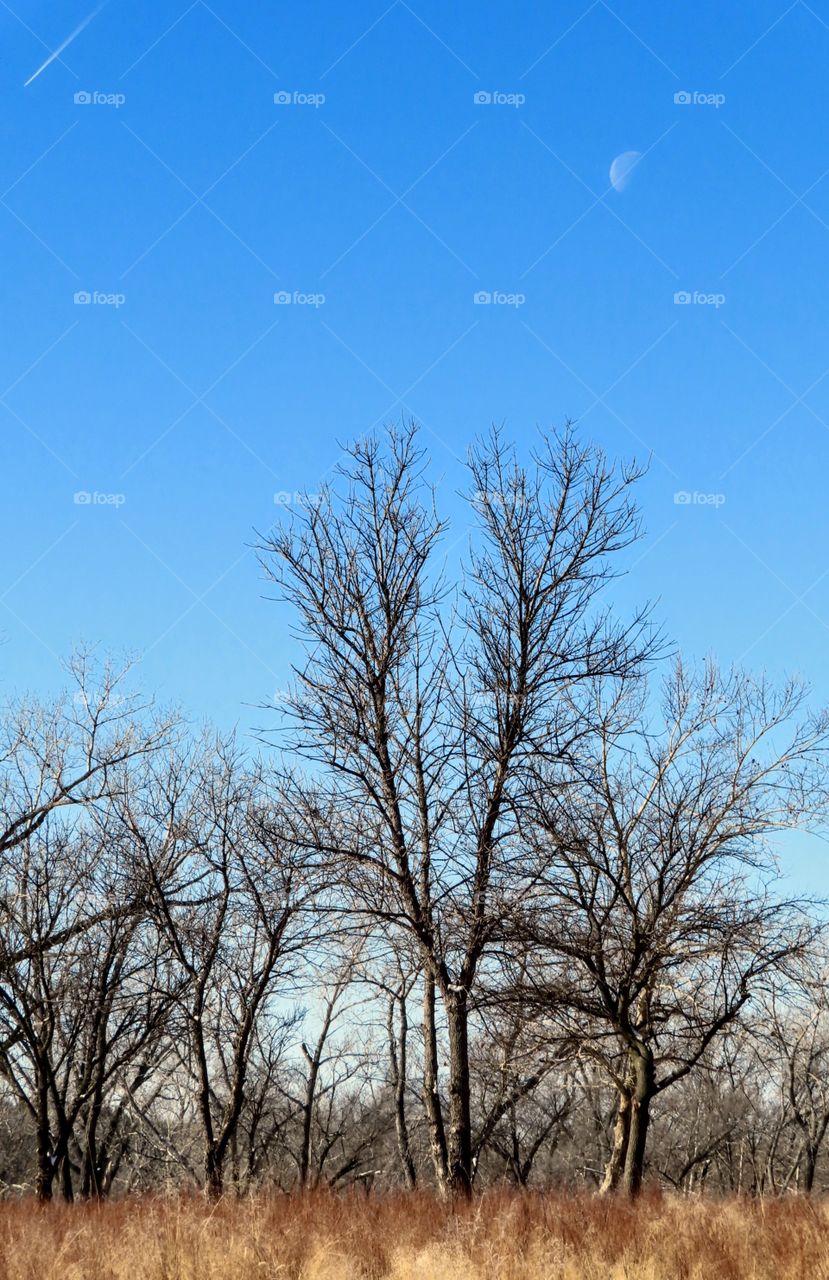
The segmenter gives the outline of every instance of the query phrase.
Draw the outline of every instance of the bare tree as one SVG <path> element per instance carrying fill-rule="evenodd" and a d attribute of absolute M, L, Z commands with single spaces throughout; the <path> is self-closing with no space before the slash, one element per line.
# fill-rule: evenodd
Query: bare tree
<path fill-rule="evenodd" d="M 69 1143 L 72 1135 L 72 1109 L 68 1105 L 67 1065 L 60 1043 L 68 1036 L 74 1043 L 78 1019 L 83 1016 L 84 1003 L 78 992 L 78 919 L 84 919 L 91 877 L 93 851 L 89 842 L 56 825 L 41 825 L 25 844 L 17 845 L 21 855 L 13 885 L 8 875 L 5 883 L 6 935 L 11 944 L 7 952 L 26 957 L 4 966 L 0 986 L 2 1048 L 0 1069 L 17 1099 L 29 1113 L 36 1140 L 37 1162 L 36 1192 L 39 1199 L 50 1200 L 55 1174 L 61 1174 L 64 1198 L 73 1198 Z M 57 935 L 72 939 L 72 945 L 40 947 L 41 937 L 53 938 Z"/>
<path fill-rule="evenodd" d="M 144 717 L 151 704 L 126 688 L 129 666 L 117 669 L 108 663 L 98 672 L 88 653 L 81 651 L 67 665 L 73 689 L 48 705 L 31 698 L 23 698 L 4 709 L 0 742 L 0 854 L 5 854 L 31 837 L 54 812 L 76 806 L 87 806 L 110 795 L 121 779 L 124 765 L 158 748 L 170 736 L 171 720 L 147 724 Z"/>
<path fill-rule="evenodd" d="M 507 1180 L 520 1187 L 528 1184 L 538 1155 L 544 1148 L 548 1157 L 554 1152 L 573 1104 L 572 1062 L 568 1046 L 552 1040 L 546 1020 L 538 1018 L 536 1008 L 513 1001 L 503 1011 L 496 1005 L 494 1010 L 477 1010 L 478 1033 L 473 1044 L 472 1064 L 477 1117 L 473 1141 L 473 1157 L 476 1184 L 489 1154 L 494 1153 Z"/>
<path fill-rule="evenodd" d="M 37 1194 L 42 1200 L 51 1197 L 54 1174 L 60 1173 L 63 1198 L 73 1198 L 72 1160 L 80 1161 L 80 1191 L 83 1196 L 107 1194 L 124 1152 L 121 1134 L 126 1098 L 113 1096 L 121 1080 L 134 1090 L 143 1087 L 164 1064 L 167 1020 L 172 998 L 167 984 L 158 980 L 163 964 L 157 938 L 138 909 L 118 910 L 119 905 L 136 902 L 132 857 L 106 811 L 97 809 L 70 824 L 50 816 L 9 858 L 2 887 L 6 913 L 7 953 L 18 957 L 0 972 L 0 1070 L 33 1118 L 38 1152 Z"/>
<path fill-rule="evenodd" d="M 315 892 L 308 861 L 286 846 L 280 836 L 280 814 L 275 796 L 268 791 L 260 767 L 242 767 L 233 741 L 204 742 L 187 756 L 171 758 L 153 770 L 147 784 L 123 802 L 122 819 L 147 875 L 150 909 L 176 968 L 175 987 L 185 1035 L 179 1053 L 195 1089 L 197 1115 L 202 1134 L 205 1185 L 212 1196 L 222 1193 L 226 1157 L 234 1142 L 246 1100 L 247 1075 L 259 1021 L 275 1014 L 272 1006 L 277 985 L 284 1000 L 292 993 L 311 932 L 307 910 Z"/>
<path fill-rule="evenodd" d="M 365 991 L 357 991 L 359 954 L 339 955 L 335 951 L 329 973 L 318 975 L 316 986 L 320 996 L 306 1015 L 306 1034 L 299 1044 L 301 1058 L 284 1088 L 297 1120 L 294 1148 L 298 1187 L 338 1186 L 366 1173 L 373 1178 L 373 1170 L 363 1171 L 363 1160 L 374 1148 L 381 1118 L 374 1094 L 372 1076 L 376 1057 L 355 1029 L 356 1014 L 369 1003 Z"/>
<path fill-rule="evenodd" d="M 798 965 L 789 966 L 783 982 L 769 994 L 762 1022 L 758 1028 L 760 1054 L 767 1070 L 779 1076 L 784 1105 L 799 1136 L 791 1171 L 796 1174 L 798 1188 L 808 1196 L 813 1190 L 817 1163 L 829 1126 L 829 989 L 825 957 L 816 952 L 806 955 Z"/>
<path fill-rule="evenodd" d="M 294 806 L 296 842 L 345 860 L 358 909 L 374 928 L 399 931 L 416 943 L 423 972 L 424 1084 L 432 1157 L 439 1187 L 468 1194 L 473 1173 L 468 1028 L 469 1006 L 480 964 L 517 877 L 517 818 L 539 758 L 561 758 L 578 734 L 562 691 L 600 673 L 617 674 L 638 664 L 647 645 L 640 625 L 614 629 L 595 601 L 610 574 L 609 559 L 637 535 L 629 493 L 637 472 L 611 468 L 597 450 L 577 444 L 571 433 L 543 440 L 532 468 L 522 467 L 496 434 L 472 453 L 470 471 L 480 536 L 456 599 L 448 598 L 434 562 L 443 527 L 424 484 L 414 428 L 354 444 L 338 473 L 343 490 L 303 509 L 290 529 L 274 532 L 263 544 L 265 567 L 298 612 L 307 654 L 292 703 L 296 752 L 325 769 L 308 801 L 298 788 Z M 438 1075 L 437 996 L 449 1037 L 448 1119 L 443 1114 Z"/>
<path fill-rule="evenodd" d="M 31 697 L 21 698 L 4 708 L 0 722 L 0 871 L 16 878 L 17 852 L 50 821 L 75 822 L 79 815 L 116 794 L 130 768 L 172 740 L 177 729 L 175 718 L 153 716 L 152 705 L 128 687 L 129 664 L 119 669 L 108 663 L 98 669 L 88 653 L 81 651 L 67 663 L 72 690 L 47 704 Z M 80 931 L 118 914 L 141 910 L 141 891 L 136 887 L 130 898 L 102 903 L 93 913 L 75 918 L 71 925 L 54 923 L 51 932 L 34 939 L 19 939 L 16 946 L 10 942 L 6 925 L 7 904 L 0 896 L 0 967 L 28 958 L 32 945 L 40 950 L 65 944 Z"/>
<path fill-rule="evenodd" d="M 409 1024 L 408 1001 L 418 977 L 417 971 L 408 973 L 398 957 L 396 980 L 392 985 L 386 985 L 387 999 L 387 1013 L 386 1026 L 391 1085 L 393 1090 L 396 1140 L 399 1158 L 405 1186 L 411 1191 L 417 1186 L 417 1169 L 413 1153 L 407 1109 L 409 1046 Z"/>
<path fill-rule="evenodd" d="M 802 948 L 812 929 L 796 905 L 778 901 L 773 892 L 775 866 L 768 839 L 773 833 L 818 820 L 825 812 L 826 790 L 822 761 L 829 736 L 829 716 L 804 713 L 805 690 L 793 681 L 778 689 L 738 673 L 722 677 L 710 663 L 699 676 L 688 675 L 679 663 L 665 685 L 661 724 L 656 727 L 646 685 L 625 681 L 599 690 L 588 716 L 595 728 L 582 739 L 577 776 L 548 777 L 548 788 L 538 795 L 539 869 L 537 890 L 519 917 L 521 938 L 535 943 L 534 996 L 584 1037 L 585 1051 L 603 1061 L 620 1094 L 616 1139 L 606 1184 L 636 1194 L 641 1183 L 652 1101 L 689 1072 L 774 969 Z"/>

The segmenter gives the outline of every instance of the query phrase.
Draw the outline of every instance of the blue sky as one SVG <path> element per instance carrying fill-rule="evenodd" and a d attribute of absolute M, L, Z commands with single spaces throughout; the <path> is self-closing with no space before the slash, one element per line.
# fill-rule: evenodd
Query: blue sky
<path fill-rule="evenodd" d="M 829 2 L 663 5 L 640 3 L 481 4 L 395 3 L 233 5 L 224 0 L 105 4 L 56 60 L 23 85 L 95 8 L 80 0 L 20 0 L 2 4 L 0 207 L 5 334 L 0 355 L 3 686 L 50 687 L 62 657 L 80 640 L 142 655 L 141 681 L 193 715 L 247 728 L 263 721 L 255 708 L 287 683 L 288 616 L 267 601 L 250 543 L 279 516 L 273 494 L 315 489 L 339 455 L 337 442 L 405 414 L 423 422 L 436 480 L 462 543 L 465 520 L 456 499 L 466 444 L 494 420 L 527 447 L 537 427 L 574 418 L 611 452 L 652 460 L 640 494 L 647 533 L 616 592 L 620 609 L 649 598 L 685 653 L 803 674 L 828 697 L 829 573 L 826 562 L 826 477 L 829 472 L 829 158 L 825 128 Z M 642 155 L 622 191 L 610 187 L 610 162 L 629 150 Z M 77 492 L 120 497 L 78 504 Z M 479 291 L 513 300 L 474 303 Z"/>

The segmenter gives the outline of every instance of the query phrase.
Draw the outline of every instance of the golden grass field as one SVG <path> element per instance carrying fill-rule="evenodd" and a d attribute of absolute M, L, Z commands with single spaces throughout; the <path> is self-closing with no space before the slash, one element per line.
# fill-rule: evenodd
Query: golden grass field
<path fill-rule="evenodd" d="M 789 1199 L 760 1202 L 643 1198 L 634 1206 L 582 1196 L 489 1193 L 467 1205 L 443 1204 L 424 1194 L 363 1197 L 312 1193 L 302 1196 L 224 1201 L 212 1206 L 199 1199 L 133 1200 L 100 1206 L 37 1206 L 28 1201 L 0 1204 L 0 1280 L 247 1280 L 280 1277 L 292 1280 L 492 1280 L 788 1280 L 821 1280 L 829 1275 L 829 1205 Z"/>

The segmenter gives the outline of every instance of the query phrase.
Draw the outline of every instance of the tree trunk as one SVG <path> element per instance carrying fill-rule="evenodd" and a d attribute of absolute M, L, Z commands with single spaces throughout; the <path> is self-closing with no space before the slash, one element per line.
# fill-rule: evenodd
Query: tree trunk
<path fill-rule="evenodd" d="M 211 1107 L 210 1076 L 204 1039 L 202 1017 L 203 1013 L 202 992 L 190 1013 L 190 1022 L 199 1070 L 199 1083 L 198 1106 L 201 1117 L 204 1147 L 205 1192 L 212 1199 L 220 1199 L 222 1192 L 222 1153 L 218 1152 Z"/>
<path fill-rule="evenodd" d="M 612 1146 L 603 1178 L 599 1188 L 599 1195 L 605 1195 L 615 1191 L 619 1188 L 625 1165 L 630 1134 L 631 1094 L 627 1089 L 619 1089 L 617 1111 L 614 1125 Z"/>
<path fill-rule="evenodd" d="M 394 1093 L 395 1125 L 399 1157 L 406 1187 L 410 1190 L 415 1189 L 417 1177 L 411 1150 L 406 1111 L 407 1057 L 407 1042 L 408 1028 L 405 986 L 401 986 L 400 996 L 391 996 L 389 1001 L 387 1025 L 392 1082 Z M 400 1024 L 399 1033 L 395 1033 L 395 1006 L 400 1005 Z"/>
<path fill-rule="evenodd" d="M 50 1201 L 52 1194 L 52 1181 L 55 1175 L 55 1169 L 51 1156 L 51 1135 L 49 1125 L 49 1103 L 43 1090 L 38 1088 L 37 1109 L 37 1179 L 35 1185 L 36 1197 L 43 1203 Z"/>
<path fill-rule="evenodd" d="M 510 1149 L 509 1168 L 512 1181 L 517 1185 L 524 1185 L 521 1155 L 521 1148 L 517 1122 L 516 1108 L 513 1103 L 509 1108 L 510 1132 Z"/>
<path fill-rule="evenodd" d="M 655 1070 L 652 1052 L 647 1047 L 643 1046 L 631 1052 L 631 1061 L 634 1084 L 631 1096 L 629 1134 L 622 1181 L 622 1189 L 627 1196 L 636 1197 L 641 1188 L 650 1115 L 650 1106 L 655 1090 Z"/>
<path fill-rule="evenodd" d="M 41 1148 L 38 1152 L 38 1163 L 36 1183 L 36 1197 L 39 1202 L 44 1203 L 50 1202 L 52 1198 L 53 1170 L 48 1152 L 43 1159 Z"/>
<path fill-rule="evenodd" d="M 800 1169 L 801 1189 L 804 1195 L 808 1196 L 812 1194 L 816 1169 L 818 1151 L 816 1145 L 807 1141 L 804 1148 Z"/>
<path fill-rule="evenodd" d="M 223 1193 L 223 1160 L 218 1151 L 216 1144 L 212 1144 L 206 1148 L 205 1163 L 205 1188 L 209 1198 L 215 1200 L 220 1199 Z"/>
<path fill-rule="evenodd" d="M 446 1001 L 450 1055 L 449 1074 L 449 1133 L 447 1145 L 447 1185 L 451 1194 L 468 1197 L 472 1194 L 472 1150 L 468 1045 L 468 1015 L 466 991 L 451 991 Z"/>
<path fill-rule="evenodd" d="M 72 1178 L 72 1170 L 68 1147 L 68 1137 L 62 1140 L 60 1156 L 61 1180 L 61 1191 L 62 1199 L 67 1203 L 72 1203 L 74 1200 L 74 1192 Z"/>
<path fill-rule="evenodd" d="M 39 1080 L 37 1092 L 37 1161 L 36 1194 L 38 1201 L 46 1203 L 52 1199 L 52 1189 L 55 1167 L 52 1158 L 48 1098 L 48 1089 L 45 1080 Z"/>
<path fill-rule="evenodd" d="M 94 1138 L 92 1136 L 88 1128 L 86 1134 L 79 1189 L 81 1199 L 89 1199 L 94 1196 L 100 1198 L 101 1194 L 98 1173 L 98 1153 Z"/>
<path fill-rule="evenodd" d="M 816 1122 L 806 1130 L 804 1148 L 800 1171 L 802 1178 L 802 1190 L 805 1195 L 810 1196 L 813 1190 L 817 1164 L 820 1152 L 829 1124 L 829 1113 L 818 1115 Z"/>
<path fill-rule="evenodd" d="M 308 1066 L 308 1071 L 303 1108 L 299 1169 L 299 1184 L 303 1189 L 307 1186 L 310 1174 L 313 1127 L 313 1119 L 320 1062 L 320 1046 L 312 1056 L 303 1043 L 302 1047 Z"/>
<path fill-rule="evenodd" d="M 98 1147 L 97 1134 L 101 1108 L 101 1101 L 97 1090 L 84 1125 L 83 1154 L 79 1191 L 82 1198 L 101 1197 L 100 1167 L 101 1163 Z"/>
<path fill-rule="evenodd" d="M 430 1151 L 435 1172 L 436 1183 L 439 1194 L 443 1195 L 447 1192 L 448 1175 L 446 1138 L 438 1082 L 438 1059 L 435 1017 L 435 983 L 433 975 L 427 971 L 423 978 L 423 1035 L 424 1043 L 423 1100 L 429 1136 Z"/>

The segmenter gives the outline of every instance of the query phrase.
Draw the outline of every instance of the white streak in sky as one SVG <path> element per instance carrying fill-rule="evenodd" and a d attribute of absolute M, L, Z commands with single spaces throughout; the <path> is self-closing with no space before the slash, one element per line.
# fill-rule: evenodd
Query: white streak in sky
<path fill-rule="evenodd" d="M 54 61 L 97 15 L 108 0 L 103 1 L 89 14 L 82 21 L 60 45 L 24 83 L 24 88 L 30 84 Z"/>

